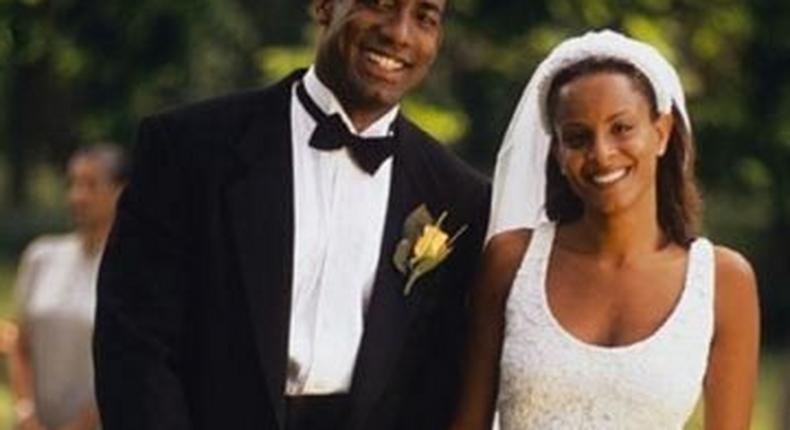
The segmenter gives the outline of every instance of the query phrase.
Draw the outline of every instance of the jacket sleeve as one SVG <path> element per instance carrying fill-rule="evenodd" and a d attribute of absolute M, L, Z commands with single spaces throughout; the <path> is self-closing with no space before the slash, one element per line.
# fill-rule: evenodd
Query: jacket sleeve
<path fill-rule="evenodd" d="M 130 182 L 120 198 L 115 222 L 104 253 L 99 272 L 96 324 L 93 340 L 97 397 L 103 428 L 107 430 L 126 429 L 163 429 L 174 430 L 191 428 L 181 372 L 180 344 L 185 310 L 185 293 L 189 265 L 188 252 L 189 200 L 185 159 L 180 158 L 162 120 L 152 116 L 141 123 L 133 161 Z"/>

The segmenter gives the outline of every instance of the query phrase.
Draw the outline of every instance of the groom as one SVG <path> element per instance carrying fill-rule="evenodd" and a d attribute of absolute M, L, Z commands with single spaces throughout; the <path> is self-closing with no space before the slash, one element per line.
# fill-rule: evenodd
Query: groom
<path fill-rule="evenodd" d="M 94 343 L 98 400 L 104 429 L 272 429 L 293 430 L 348 429 L 440 429 L 446 426 L 458 395 L 460 350 L 464 340 L 464 308 L 468 285 L 475 271 L 487 219 L 489 184 L 402 115 L 399 100 L 426 76 L 441 42 L 446 0 L 317 0 L 312 5 L 321 30 L 314 65 L 266 89 L 231 95 L 151 116 L 141 123 L 131 181 L 119 204 L 118 215 L 102 262 Z M 434 222 L 446 211 L 439 229 L 404 227 L 406 221 Z M 466 228 L 444 254 L 447 236 Z M 431 271 L 415 273 L 423 263 L 439 263 Z"/>

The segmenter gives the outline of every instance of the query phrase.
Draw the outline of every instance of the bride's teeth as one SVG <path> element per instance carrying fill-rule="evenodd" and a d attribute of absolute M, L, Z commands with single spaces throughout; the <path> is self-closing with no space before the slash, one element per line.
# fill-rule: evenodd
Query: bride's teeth
<path fill-rule="evenodd" d="M 603 185 L 610 184 L 624 177 L 627 172 L 627 169 L 619 169 L 605 174 L 593 175 L 592 179 L 596 184 Z"/>
<path fill-rule="evenodd" d="M 394 71 L 399 69 L 403 67 L 403 63 L 397 60 L 381 55 L 373 53 L 369 53 L 369 58 L 373 60 L 376 64 L 385 69 L 389 71 Z"/>

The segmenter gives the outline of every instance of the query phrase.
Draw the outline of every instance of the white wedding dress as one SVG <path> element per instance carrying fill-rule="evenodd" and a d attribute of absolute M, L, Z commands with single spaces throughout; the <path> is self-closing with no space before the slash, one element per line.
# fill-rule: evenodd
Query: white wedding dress
<path fill-rule="evenodd" d="M 588 429 L 682 429 L 693 410 L 701 392 L 713 332 L 714 270 L 713 246 L 705 239 L 696 239 L 690 249 L 684 289 L 670 316 L 651 336 L 632 344 L 618 347 L 602 347 L 583 342 L 564 329 L 554 317 L 548 305 L 545 284 L 548 261 L 554 239 L 555 224 L 547 223 L 537 228 L 514 281 L 506 309 L 506 326 L 501 362 L 501 376 L 498 403 L 499 426 L 501 430 Z"/>

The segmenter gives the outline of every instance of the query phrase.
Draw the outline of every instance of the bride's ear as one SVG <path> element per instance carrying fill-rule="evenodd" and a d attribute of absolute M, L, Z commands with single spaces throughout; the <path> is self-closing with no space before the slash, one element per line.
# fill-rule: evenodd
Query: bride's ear
<path fill-rule="evenodd" d="M 657 134 L 658 140 L 657 156 L 659 157 L 663 156 L 666 151 L 671 133 L 674 123 L 674 117 L 672 113 L 661 114 L 654 122 L 653 125 Z"/>

